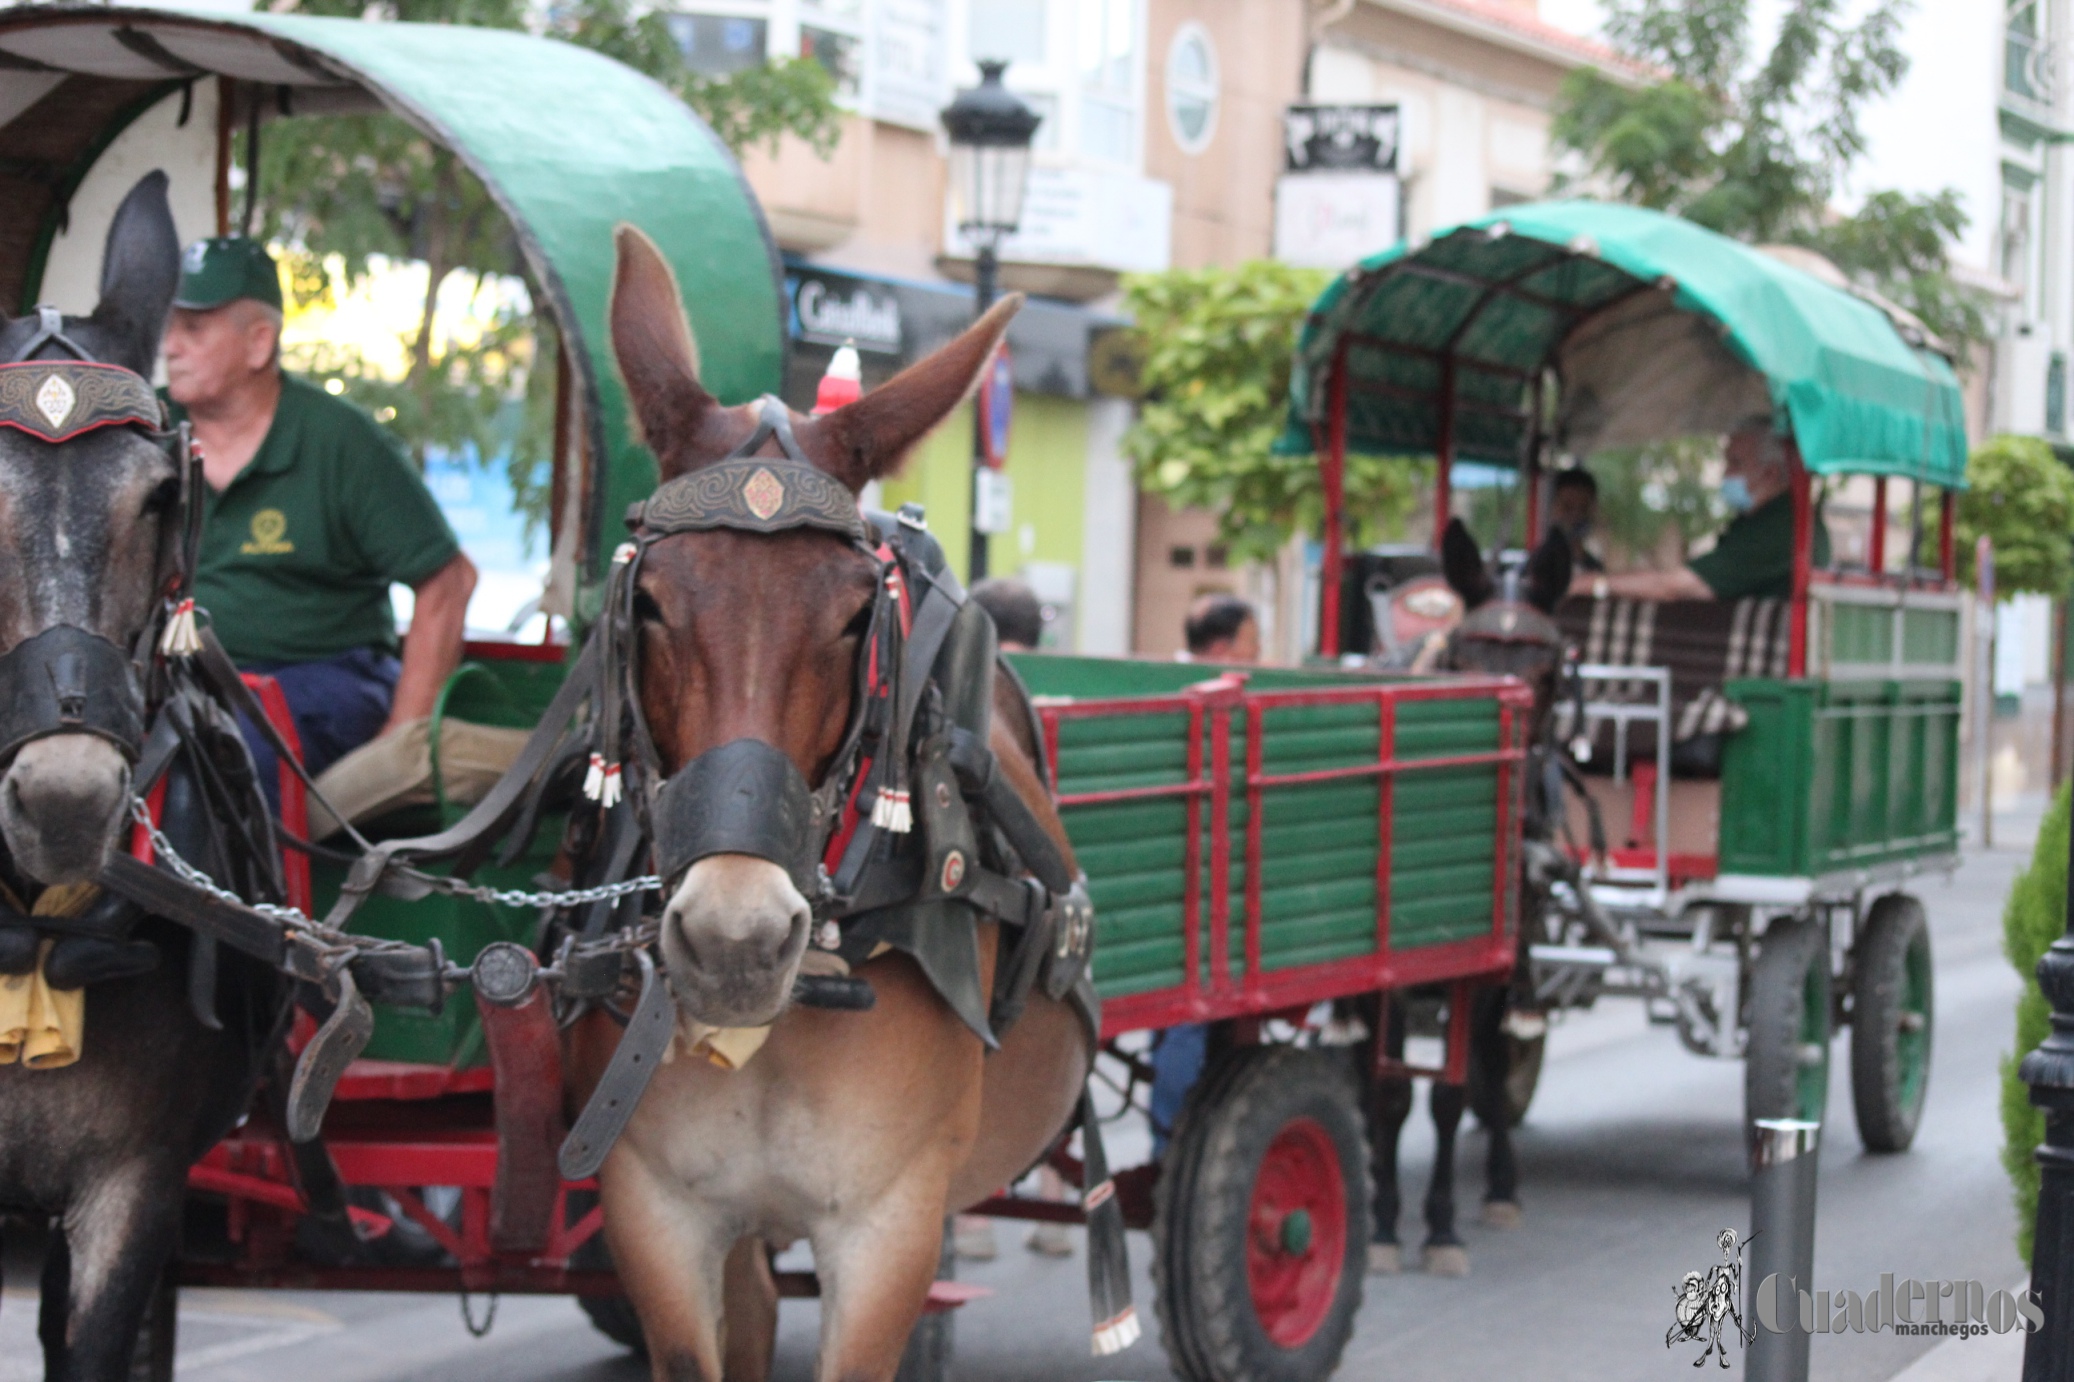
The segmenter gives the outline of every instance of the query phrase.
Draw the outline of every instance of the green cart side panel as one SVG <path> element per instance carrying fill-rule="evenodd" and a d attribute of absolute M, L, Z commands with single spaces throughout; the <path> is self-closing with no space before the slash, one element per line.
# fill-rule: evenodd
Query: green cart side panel
<path fill-rule="evenodd" d="M 1959 658 L 1960 616 L 1957 610 L 1915 608 L 1903 610 L 1903 641 L 1902 660 L 1909 663 L 1955 665 Z"/>
<path fill-rule="evenodd" d="M 1272 971 L 1374 953 L 1377 947 L 1378 784 L 1352 779 L 1267 787 L 1261 793 L 1259 908 L 1262 969 Z M 1097 911 L 1096 987 L 1106 999 L 1179 985 L 1185 978 L 1188 877 L 1188 805 L 1174 797 L 1069 806 L 1062 812 Z M 1395 782 L 1389 870 L 1393 950 L 1441 944 L 1488 933 L 1492 923 L 1498 791 L 1496 766 L 1479 764 L 1400 773 Z M 1062 796 L 1178 785 L 1188 780 L 1189 716 L 1185 710 L 1109 707 L 1100 715 L 1059 721 L 1057 781 Z M 1297 774 L 1374 764 L 1380 734 L 1373 704 L 1269 706 L 1261 714 L 1261 770 L 1268 775 Z M 1217 674 L 1216 668 L 1193 664 L 1017 654 L 1011 661 L 1039 699 L 1108 700 L 1172 696 Z M 1404 703 L 1397 706 L 1397 756 L 1409 760 L 1490 752 L 1499 747 L 1499 706 L 1493 697 Z M 1230 970 L 1241 973 L 1245 964 L 1249 804 L 1244 786 L 1248 751 L 1247 715 L 1234 708 L 1224 733 L 1231 788 L 1227 818 Z M 1274 691 L 1402 680 L 1327 671 L 1247 670 L 1250 690 Z M 1209 930 L 1214 860 L 1211 810 L 1206 799 L 1200 809 L 1199 895 L 1204 928 L 1201 980 L 1210 980 Z M 1200 752 L 1206 775 L 1214 761 L 1213 720 L 1205 714 Z"/>
<path fill-rule="evenodd" d="M 1726 694 L 1750 713 L 1749 725 L 1726 741 L 1723 758 L 1720 855 L 1722 873 L 1813 878 L 1838 871 L 1951 852 L 1957 845 L 1959 683 L 1949 680 L 1865 680 L 1826 682 L 1753 679 L 1728 682 Z"/>
<path fill-rule="evenodd" d="M 438 939 L 449 960 L 468 965 L 485 945 L 501 939 L 533 945 L 539 924 L 534 910 L 497 906 L 435 894 L 413 902 L 376 896 L 355 913 L 353 928 L 362 934 L 420 944 Z M 539 721 L 566 673 L 563 663 L 469 662 L 458 669 L 441 695 L 440 713 L 458 719 L 509 728 L 530 728 Z M 440 1014 L 378 1005 L 375 1032 L 364 1054 L 368 1058 L 467 1068 L 487 1063 L 478 1016 L 468 990 L 452 994 Z M 499 887 L 532 889 L 552 861 L 562 835 L 561 818 L 544 819 L 530 849 L 508 868 L 489 864 L 475 872 L 473 881 Z M 374 824 L 377 834 L 391 837 L 435 831 L 459 820 L 466 808 L 443 805 L 400 811 Z M 319 916 L 334 903 L 346 870 L 320 861 L 313 864 L 313 888 Z"/>

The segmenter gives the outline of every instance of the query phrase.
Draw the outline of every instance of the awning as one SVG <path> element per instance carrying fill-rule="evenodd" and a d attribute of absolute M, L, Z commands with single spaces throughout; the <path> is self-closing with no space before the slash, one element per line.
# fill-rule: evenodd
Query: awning
<path fill-rule="evenodd" d="M 1885 474 L 1963 487 L 1967 449 L 1961 392 L 1950 363 L 1924 344 L 1912 344 L 1879 308 L 1751 247 L 1670 215 L 1623 205 L 1567 201 L 1515 206 L 1439 235 L 1415 252 L 1400 246 L 1368 259 L 1336 280 L 1317 301 L 1300 341 L 1293 374 L 1290 419 L 1277 450 L 1307 454 L 1325 421 L 1333 362 L 1345 360 L 1347 449 L 1362 454 L 1434 456 L 1444 442 L 1441 400 L 1453 383 L 1453 456 L 1516 466 L 1529 440 L 1526 386 L 1540 369 L 1553 367 L 1563 383 L 1555 441 L 1573 453 L 1724 430 L 1761 417 L 1792 430 L 1806 463 L 1816 472 Z"/>

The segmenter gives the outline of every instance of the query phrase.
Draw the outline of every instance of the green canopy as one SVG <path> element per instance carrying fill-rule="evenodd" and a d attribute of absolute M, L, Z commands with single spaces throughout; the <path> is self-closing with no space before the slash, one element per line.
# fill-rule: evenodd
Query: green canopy
<path fill-rule="evenodd" d="M 515 31 L 257 13 L 236 15 L 34 5 L 0 11 L 0 230 L 0 308 L 13 311 L 35 301 L 50 245 L 82 180 L 122 131 L 156 105 L 182 102 L 196 82 L 224 78 L 241 108 L 262 114 L 393 112 L 457 155 L 483 182 L 508 217 L 563 343 L 585 455 L 583 564 L 596 573 L 616 539 L 618 515 L 655 486 L 654 463 L 632 434 L 624 391 L 610 355 L 607 315 L 618 223 L 634 224 L 653 238 L 675 270 L 700 347 L 705 384 L 721 399 L 738 402 L 779 387 L 785 341 L 781 268 L 760 210 L 729 151 L 693 113 L 660 85 L 600 53 Z M 214 169 L 172 167 L 173 177 L 210 177 Z"/>
<path fill-rule="evenodd" d="M 1676 217 L 1640 208 L 1578 200 L 1515 206 L 1443 233 L 1415 251 L 1398 245 L 1338 277 L 1314 305 L 1295 359 L 1289 423 L 1276 448 L 1287 454 L 1309 453 L 1328 423 L 1333 363 L 1344 360 L 1346 449 L 1365 454 L 1439 455 L 1515 466 L 1531 438 L 1528 386 L 1543 368 L 1554 368 L 1562 384 L 1553 440 L 1572 452 L 1724 430 L 1761 418 L 1793 433 L 1808 467 L 1817 472 L 1886 474 L 1963 487 L 1966 447 L 1961 392 L 1950 363 L 1877 306 L 1772 256 Z M 1453 392 L 1452 436 L 1446 436 L 1444 398 Z"/>

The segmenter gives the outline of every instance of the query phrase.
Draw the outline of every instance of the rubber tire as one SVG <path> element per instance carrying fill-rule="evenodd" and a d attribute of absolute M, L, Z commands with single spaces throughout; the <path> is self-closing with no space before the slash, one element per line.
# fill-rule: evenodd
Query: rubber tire
<path fill-rule="evenodd" d="M 645 1337 L 637 1314 L 626 1295 L 607 1296 L 578 1296 L 576 1302 L 598 1331 L 614 1342 L 628 1349 L 637 1357 L 646 1357 Z"/>
<path fill-rule="evenodd" d="M 1820 1122 L 1826 1107 L 1833 1031 L 1830 968 L 1826 929 L 1798 917 L 1774 919 L 1759 942 L 1759 954 L 1752 970 L 1745 1063 L 1746 1133 L 1754 1141 L 1756 1119 L 1803 1118 Z M 1813 1041 L 1818 1020 L 1821 1052 L 1819 1090 L 1804 1080 L 1800 1055 L 1802 1046 Z"/>
<path fill-rule="evenodd" d="M 1905 894 L 1889 894 L 1874 902 L 1856 944 L 1851 1045 L 1852 1089 L 1855 1119 L 1863 1144 L 1870 1152 L 1889 1153 L 1907 1150 L 1917 1130 L 1926 1094 L 1934 1030 L 1934 979 L 1927 917 L 1920 900 Z M 1921 967 L 1921 1071 L 1911 1100 L 1903 1087 L 1901 1026 L 1907 1009 L 1908 967 L 1914 949 Z"/>
<path fill-rule="evenodd" d="M 1172 1369 L 1185 1382 L 1317 1382 L 1337 1369 L 1361 1305 L 1372 1216 L 1367 1139 L 1358 1080 L 1342 1055 L 1284 1047 L 1248 1047 L 1217 1058 L 1199 1081 L 1179 1119 L 1155 1188 L 1153 1272 L 1161 1334 Z M 1313 1335 L 1301 1348 L 1285 1349 L 1270 1340 L 1252 1306 L 1247 1267 L 1248 1220 L 1257 1169 L 1270 1144 L 1286 1125 L 1298 1118 L 1315 1119 L 1329 1133 L 1342 1174 L 1346 1212 L 1344 1259 L 1336 1295 Z"/>
<path fill-rule="evenodd" d="M 1546 1035 L 1525 1040 L 1502 1032 L 1500 1038 L 1505 1048 L 1506 1070 L 1502 1090 L 1504 1116 L 1508 1130 L 1517 1128 L 1523 1123 L 1537 1089 L 1545 1055 Z M 1469 1072 L 1468 1095 L 1471 1109 L 1476 1111 L 1479 1123 L 1486 1126 L 1482 1111 L 1492 1106 L 1485 1096 L 1484 1081 L 1476 1062 L 1472 1059 Z"/>

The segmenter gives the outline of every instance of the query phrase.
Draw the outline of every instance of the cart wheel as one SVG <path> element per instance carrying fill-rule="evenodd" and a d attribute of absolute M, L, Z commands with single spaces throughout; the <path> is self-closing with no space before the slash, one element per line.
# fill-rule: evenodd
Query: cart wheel
<path fill-rule="evenodd" d="M 949 1382 L 952 1359 L 955 1311 L 922 1314 L 913 1327 L 893 1382 Z M 937 1275 L 939 1280 L 954 1280 L 956 1256 L 952 1218 L 946 1217 Z"/>
<path fill-rule="evenodd" d="M 1367 1147 L 1357 1082 L 1345 1062 L 1317 1051 L 1253 1047 L 1226 1056 L 1205 1073 L 1182 1115 L 1155 1191 L 1154 1266 L 1162 1338 L 1174 1370 L 1188 1382 L 1316 1382 L 1336 1369 L 1361 1303 L 1370 1212 Z"/>
<path fill-rule="evenodd" d="M 174 1360 L 176 1351 L 178 1307 L 177 1261 L 169 1261 L 152 1291 L 140 1324 L 129 1372 L 129 1382 L 174 1382 Z"/>
<path fill-rule="evenodd" d="M 1825 929 L 1803 919 L 1775 919 L 1762 937 L 1752 975 L 1746 1055 L 1746 1121 L 1787 1117 L 1820 1123 L 1826 1110 L 1830 1064 L 1831 1010 L 1829 953 Z"/>
<path fill-rule="evenodd" d="M 622 1295 L 606 1296 L 578 1296 L 576 1302 L 597 1330 L 611 1340 L 641 1357 L 646 1357 L 645 1339 L 639 1319 L 628 1298 Z"/>
<path fill-rule="evenodd" d="M 1862 1141 L 1869 1152 L 1897 1152 L 1907 1149 L 1915 1134 L 1924 1102 L 1932 1040 L 1933 984 L 1930 940 L 1924 908 L 1913 896 L 1894 894 L 1876 900 L 1856 945 L 1851 1063 L 1854 1110 Z"/>

